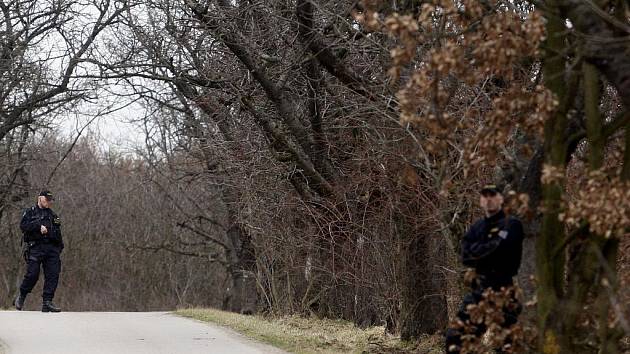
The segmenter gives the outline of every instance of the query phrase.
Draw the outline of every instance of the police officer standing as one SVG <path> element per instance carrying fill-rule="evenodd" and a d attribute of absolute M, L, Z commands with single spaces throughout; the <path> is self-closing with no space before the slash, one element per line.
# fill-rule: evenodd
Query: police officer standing
<path fill-rule="evenodd" d="M 461 243 L 463 264 L 475 269 L 476 276 L 472 284 L 471 292 L 464 297 L 463 302 L 457 314 L 457 325 L 447 329 L 446 334 L 446 353 L 460 353 L 462 343 L 461 339 L 463 332 L 470 333 L 471 328 L 474 335 L 479 338 L 486 332 L 485 324 L 471 323 L 467 306 L 477 304 L 483 299 L 483 292 L 490 288 L 495 291 L 511 287 L 513 283 L 513 278 L 517 273 L 520 265 L 522 253 L 523 229 L 521 222 L 515 216 L 507 215 L 503 209 L 503 197 L 498 187 L 494 184 L 484 185 L 480 192 L 480 204 L 485 213 L 485 217 L 475 222 L 464 236 Z M 517 318 L 522 308 L 516 299 L 512 297 L 507 305 L 503 307 L 504 320 L 501 326 L 508 328 L 517 322 Z M 463 330 L 462 325 L 467 326 L 469 330 Z"/>
<path fill-rule="evenodd" d="M 59 218 L 50 208 L 54 200 L 52 193 L 45 189 L 38 196 L 37 204 L 31 207 L 24 212 L 20 225 L 26 246 L 25 257 L 27 264 L 27 270 L 21 285 L 19 294 L 15 301 L 16 310 L 22 310 L 26 297 L 32 290 L 38 280 L 40 272 L 40 267 L 43 267 L 45 282 L 44 280 L 42 312 L 61 312 L 59 308 L 54 305 L 52 301 L 57 287 L 61 265 L 60 255 L 64 247 L 61 232 L 61 224 Z"/>

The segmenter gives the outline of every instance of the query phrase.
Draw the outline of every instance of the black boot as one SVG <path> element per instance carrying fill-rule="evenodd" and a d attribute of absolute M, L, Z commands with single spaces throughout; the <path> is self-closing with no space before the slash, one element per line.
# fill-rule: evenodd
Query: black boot
<path fill-rule="evenodd" d="M 16 309 L 20 311 L 22 310 L 25 301 L 26 295 L 22 295 L 21 292 L 16 298 L 14 304 Z"/>
<path fill-rule="evenodd" d="M 61 309 L 57 307 L 49 300 L 45 301 L 43 301 L 42 308 L 42 312 L 61 312 Z"/>

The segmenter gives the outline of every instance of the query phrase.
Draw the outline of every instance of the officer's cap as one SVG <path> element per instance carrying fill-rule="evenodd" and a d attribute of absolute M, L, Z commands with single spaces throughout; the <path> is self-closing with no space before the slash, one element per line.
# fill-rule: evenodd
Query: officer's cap
<path fill-rule="evenodd" d="M 46 197 L 47 200 L 54 200 L 53 194 L 48 190 L 44 190 L 40 192 L 39 196 L 42 196 Z"/>
<path fill-rule="evenodd" d="M 499 187 L 495 184 L 486 184 L 481 188 L 480 193 L 481 194 L 487 194 L 485 193 L 492 194 L 501 194 L 501 191 Z"/>

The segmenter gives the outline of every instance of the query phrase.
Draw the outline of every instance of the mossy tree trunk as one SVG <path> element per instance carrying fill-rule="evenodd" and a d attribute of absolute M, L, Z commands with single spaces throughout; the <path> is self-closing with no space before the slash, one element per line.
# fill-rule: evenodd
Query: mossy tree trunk
<path fill-rule="evenodd" d="M 585 339 L 588 335 L 578 324 L 585 307 L 593 297 L 598 324 L 599 353 L 617 353 L 620 332 L 609 326 L 610 296 L 616 289 L 616 262 L 618 250 L 618 240 L 589 232 L 589 226 L 586 222 L 566 236 L 566 226 L 558 217 L 563 212 L 565 188 L 563 179 L 555 179 L 544 184 L 542 190 L 543 221 L 541 231 L 536 243 L 538 288 L 537 294 L 540 341 L 540 351 L 544 353 L 572 353 L 588 351 Z M 583 137 L 588 141 L 588 171 L 597 171 L 604 165 L 606 146 L 612 135 L 624 125 L 606 123 L 599 108 L 603 90 L 602 74 L 595 62 L 588 60 L 577 62 L 582 55 L 574 54 L 574 59 L 568 54 L 567 29 L 562 17 L 547 16 L 547 38 L 543 47 L 545 51 L 543 69 L 545 85 L 555 94 L 559 104 L 552 117 L 546 122 L 544 153 L 546 167 L 563 173 L 570 158 L 570 141 L 567 137 L 570 110 L 575 106 L 574 97 L 583 97 L 583 109 L 586 125 Z M 630 135 L 626 130 L 626 147 L 622 177 L 628 179 L 630 147 L 628 141 Z M 551 1 L 549 11 L 562 13 L 562 1 Z M 622 113 L 615 121 L 623 122 L 627 120 Z"/>
<path fill-rule="evenodd" d="M 564 330 L 564 337 L 573 338 L 569 343 L 568 349 L 572 352 L 579 350 L 579 345 L 575 339 L 580 338 L 586 338 L 585 332 L 578 335 L 581 331 L 578 325 L 580 315 L 587 301 L 589 293 L 594 287 L 596 279 L 601 268 L 598 261 L 598 253 L 607 240 L 600 235 L 592 235 L 585 226 L 573 234 L 570 250 L 569 268 L 573 270 L 568 276 L 567 294 L 562 307 L 564 313 L 561 318 Z M 589 145 L 589 151 L 588 162 L 590 171 L 598 170 L 603 165 L 606 141 L 602 130 L 603 118 L 599 111 L 599 105 L 602 87 L 597 69 L 592 65 L 585 62 L 582 65 L 584 100 L 584 109 L 586 121 L 586 135 Z"/>
<path fill-rule="evenodd" d="M 559 348 L 567 346 L 558 320 L 559 316 L 559 305 L 564 293 L 564 272 L 565 258 L 563 252 L 557 252 L 565 237 L 565 229 L 558 216 L 561 210 L 564 182 L 559 180 L 552 183 L 543 184 L 542 191 L 542 205 L 544 209 L 541 231 L 536 243 L 536 261 L 538 288 L 537 292 L 538 306 L 538 322 L 542 351 L 546 353 L 559 353 Z M 558 17 L 549 17 L 546 26 L 547 38 L 544 44 L 545 49 L 543 71 L 544 83 L 553 93 L 559 102 L 559 106 L 553 115 L 546 123 L 544 141 L 545 164 L 560 171 L 564 171 L 567 159 L 566 154 L 565 132 L 568 125 L 566 113 L 573 97 L 567 92 L 574 87 L 567 87 L 565 74 L 566 62 L 564 52 L 566 39 L 564 34 L 566 30 L 563 20 Z M 551 0 L 548 5 L 552 8 L 558 4 Z"/>

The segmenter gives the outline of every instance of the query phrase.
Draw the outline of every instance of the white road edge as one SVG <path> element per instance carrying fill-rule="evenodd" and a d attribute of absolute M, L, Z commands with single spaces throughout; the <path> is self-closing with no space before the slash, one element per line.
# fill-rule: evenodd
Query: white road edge
<path fill-rule="evenodd" d="M 76 312 L 46 313 L 31 311 L 0 311 L 0 353 L 7 354 L 200 354 L 214 353 L 229 354 L 280 354 L 285 352 L 273 347 L 253 341 L 231 330 L 212 324 L 181 317 L 168 312 Z"/>

